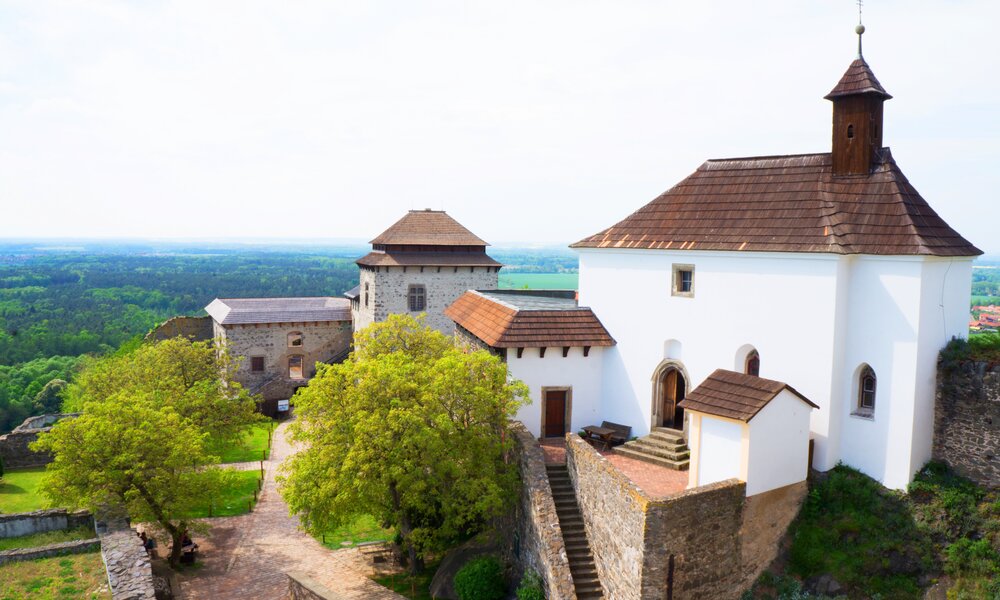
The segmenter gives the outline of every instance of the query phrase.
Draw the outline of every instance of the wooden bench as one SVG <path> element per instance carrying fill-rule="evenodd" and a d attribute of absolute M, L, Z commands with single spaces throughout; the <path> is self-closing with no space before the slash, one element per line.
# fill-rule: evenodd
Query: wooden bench
<path fill-rule="evenodd" d="M 590 426 L 584 427 L 585 436 L 588 441 L 595 444 L 600 443 L 604 445 L 604 449 L 607 450 L 612 446 L 622 444 L 629 439 L 631 432 L 631 427 L 607 421 L 603 421 L 600 427 L 594 426 Z"/>

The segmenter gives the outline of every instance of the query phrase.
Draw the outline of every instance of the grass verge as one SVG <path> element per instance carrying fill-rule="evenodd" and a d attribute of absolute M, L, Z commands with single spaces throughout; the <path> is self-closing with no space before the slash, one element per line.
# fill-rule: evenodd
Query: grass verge
<path fill-rule="evenodd" d="M 99 551 L 88 553 L 48 558 L 9 564 L 0 566 L 0 598 L 7 600 L 102 600 L 111 598 L 104 565 Z"/>
<path fill-rule="evenodd" d="M 27 512 L 46 508 L 50 508 L 47 498 L 39 492 L 39 488 L 42 476 L 45 471 L 45 467 L 11 470 L 5 471 L 0 484 L 0 513 L 10 513 Z"/>
<path fill-rule="evenodd" d="M 33 548 L 57 543 L 90 539 L 97 537 L 92 527 L 81 527 L 70 530 L 53 531 L 9 538 L 4 538 L 0 539 L 0 551 L 27 548 Z"/>
<path fill-rule="evenodd" d="M 417 575 L 403 574 L 389 575 L 371 578 L 377 583 L 411 600 L 432 600 L 429 588 L 439 563 L 427 564 L 423 573 Z"/>
<path fill-rule="evenodd" d="M 260 471 L 256 470 L 246 471 L 236 471 L 230 470 L 225 475 L 223 487 L 211 504 L 200 508 L 184 516 L 188 518 L 199 518 L 236 516 L 248 513 L 255 504 L 259 487 Z"/>
<path fill-rule="evenodd" d="M 271 437 L 275 424 L 274 420 L 255 425 L 245 436 L 242 443 L 223 447 L 217 446 L 209 448 L 210 452 L 220 456 L 220 463 L 238 463 L 265 460 L 269 457 Z"/>
<path fill-rule="evenodd" d="M 325 546 L 331 549 L 353 547 L 360 543 L 392 540 L 394 536 L 394 530 L 381 528 L 374 518 L 366 514 L 357 518 L 351 523 L 330 531 L 325 532 L 316 538 Z"/>

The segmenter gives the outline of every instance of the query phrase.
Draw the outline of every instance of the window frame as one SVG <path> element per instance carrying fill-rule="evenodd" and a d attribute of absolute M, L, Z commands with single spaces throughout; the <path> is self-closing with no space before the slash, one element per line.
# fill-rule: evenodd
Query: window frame
<path fill-rule="evenodd" d="M 304 345 L 304 336 L 302 332 L 298 331 L 291 331 L 286 336 L 286 348 L 302 348 Z"/>
<path fill-rule="evenodd" d="M 744 361 L 744 374 L 760 377 L 760 356 L 758 350 L 751 350 L 747 355 Z M 751 364 L 756 360 L 756 373 L 751 373 Z"/>
<path fill-rule="evenodd" d="M 672 264 L 671 287 L 671 296 L 693 298 L 695 293 L 695 265 L 674 263 Z M 683 289 L 684 285 L 684 273 L 690 273 L 688 289 Z"/>
<path fill-rule="evenodd" d="M 266 363 L 265 356 L 250 356 L 250 373 L 263 373 L 266 369 Z M 260 368 L 257 368 L 258 360 Z"/>
<path fill-rule="evenodd" d="M 301 380 L 306 379 L 304 365 L 304 355 L 289 355 L 287 363 L 287 374 L 289 379 L 296 380 Z M 298 367 L 299 377 L 292 376 L 292 372 L 293 369 L 292 364 L 296 359 L 298 362 Z"/>
<path fill-rule="evenodd" d="M 864 364 L 859 371 L 856 377 L 856 383 L 855 406 L 851 415 L 868 419 L 873 419 L 876 407 L 878 386 L 877 381 L 877 376 L 873 368 L 869 364 Z M 871 383 L 870 390 L 866 384 L 870 381 Z"/>
<path fill-rule="evenodd" d="M 427 298 L 426 285 L 422 284 L 409 284 L 407 291 L 407 306 L 408 312 L 415 313 L 426 312 L 427 306 Z M 419 300 L 420 307 L 414 308 L 416 300 Z"/>

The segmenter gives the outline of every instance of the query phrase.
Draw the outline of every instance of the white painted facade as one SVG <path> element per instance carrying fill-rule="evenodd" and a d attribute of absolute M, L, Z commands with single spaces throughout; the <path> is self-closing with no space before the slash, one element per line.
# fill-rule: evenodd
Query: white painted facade
<path fill-rule="evenodd" d="M 692 453 L 692 459 L 689 473 L 690 487 L 714 483 L 732 478 L 746 480 L 743 458 L 746 454 L 743 449 L 744 435 L 744 423 L 692 413 L 692 421 L 689 433 L 689 446 L 697 451 Z"/>
<path fill-rule="evenodd" d="M 966 336 L 972 257 L 878 256 L 833 254 L 611 249 L 585 249 L 580 251 L 580 305 L 591 307 L 618 343 L 604 352 L 599 418 L 632 425 L 634 435 L 647 434 L 652 424 L 654 371 L 667 358 L 682 367 L 689 392 L 717 368 L 742 370 L 742 361 L 753 348 L 760 353 L 760 376 L 788 383 L 821 407 L 811 413 L 811 435 L 815 442 L 814 467 L 825 471 L 841 460 L 893 488 L 902 489 L 930 456 L 937 352 L 953 337 Z M 865 363 L 873 368 L 877 378 L 876 402 L 873 417 L 856 416 L 859 370 Z M 694 294 L 690 297 L 670 295 L 673 264 L 694 265 Z"/>
<path fill-rule="evenodd" d="M 583 347 L 570 347 L 567 357 L 563 357 L 561 347 L 551 347 L 546 349 L 545 357 L 540 357 L 540 348 L 524 348 L 521 358 L 517 357 L 515 349 L 507 349 L 507 365 L 510 376 L 522 381 L 529 387 L 531 403 L 521 407 L 516 417 L 535 437 L 543 437 L 542 416 L 544 409 L 544 388 L 569 388 L 568 403 L 568 422 L 570 431 L 580 431 L 584 426 L 601 424 L 600 404 L 602 391 L 603 353 L 608 349 L 600 347 L 590 347 L 589 356 L 583 356 Z"/>

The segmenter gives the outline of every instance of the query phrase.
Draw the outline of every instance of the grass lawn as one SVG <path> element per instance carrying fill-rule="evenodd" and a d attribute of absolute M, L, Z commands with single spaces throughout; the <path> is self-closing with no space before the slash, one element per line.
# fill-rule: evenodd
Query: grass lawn
<path fill-rule="evenodd" d="M 423 574 L 412 576 L 408 574 L 390 575 L 372 578 L 377 583 L 398 593 L 411 600 L 432 600 L 429 589 L 430 584 L 437 569 L 438 563 L 426 565 Z"/>
<path fill-rule="evenodd" d="M 215 500 L 211 508 L 206 506 L 187 515 L 188 518 L 197 518 L 235 516 L 248 513 L 250 504 L 255 502 L 255 493 L 258 489 L 258 481 L 260 477 L 260 470 L 253 470 L 249 471 L 233 471 L 229 474 L 231 478 L 229 484 Z"/>
<path fill-rule="evenodd" d="M 381 529 L 373 517 L 365 515 L 357 518 L 353 523 L 325 533 L 318 538 L 329 549 L 337 549 L 351 547 L 364 542 L 383 541 L 393 540 L 394 534 L 393 529 Z"/>
<path fill-rule="evenodd" d="M 219 463 L 233 463 L 258 461 L 267 459 L 269 455 L 269 435 L 275 426 L 274 421 L 255 425 L 251 431 L 247 433 L 242 444 L 223 447 L 212 448 L 211 451 L 219 455 L 221 459 Z"/>
<path fill-rule="evenodd" d="M 47 498 L 41 495 L 38 490 L 45 467 L 6 471 L 0 481 L 0 513 L 15 513 L 32 511 L 50 507 Z"/>
<path fill-rule="evenodd" d="M 81 527 L 73 530 L 53 531 L 17 537 L 7 538 L 0 539 L 0 551 L 24 548 L 31 548 L 50 544 L 80 540 L 91 539 L 97 537 L 92 527 Z"/>
<path fill-rule="evenodd" d="M 574 290 L 578 288 L 578 273 L 501 273 L 499 276 L 498 285 L 500 289 L 553 289 Z"/>
<path fill-rule="evenodd" d="M 104 565 L 99 552 L 63 556 L 9 564 L 0 566 L 0 598 L 7 600 L 95 600 L 111 598 Z"/>

